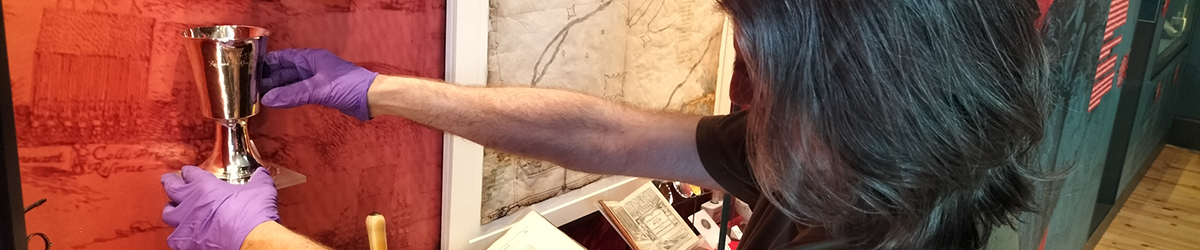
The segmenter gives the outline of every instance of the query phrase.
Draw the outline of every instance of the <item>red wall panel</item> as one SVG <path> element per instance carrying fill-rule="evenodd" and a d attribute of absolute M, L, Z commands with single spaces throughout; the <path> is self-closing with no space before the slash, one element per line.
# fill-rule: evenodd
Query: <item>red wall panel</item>
<path fill-rule="evenodd" d="M 24 199 L 27 204 L 45 197 L 49 202 L 27 214 L 27 231 L 49 234 L 55 249 L 166 249 L 165 239 L 172 229 L 161 221 L 160 211 L 167 200 L 158 181 L 160 174 L 178 170 L 181 165 L 200 163 L 212 147 L 215 123 L 199 117 L 196 92 L 178 32 L 190 26 L 218 24 L 249 24 L 272 29 L 269 48 L 324 48 L 377 72 L 442 78 L 445 2 L 433 0 L 2 0 L 11 68 Z M 307 175 L 309 182 L 279 191 L 283 225 L 338 249 L 366 249 L 364 216 L 377 211 L 387 215 L 391 249 L 437 249 L 440 200 L 441 132 L 395 117 L 381 117 L 364 124 L 328 108 L 307 106 L 288 110 L 265 109 L 251 120 L 252 136 L 264 158 Z"/>

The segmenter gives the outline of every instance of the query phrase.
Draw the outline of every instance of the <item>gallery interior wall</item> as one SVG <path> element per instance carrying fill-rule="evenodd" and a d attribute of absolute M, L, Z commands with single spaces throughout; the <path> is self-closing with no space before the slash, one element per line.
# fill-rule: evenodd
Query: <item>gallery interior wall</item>
<path fill-rule="evenodd" d="M 1200 49 L 1191 49 L 1183 55 L 1184 59 L 1183 63 L 1179 88 L 1178 99 L 1174 106 L 1175 115 L 1179 117 L 1196 120 L 1200 120 L 1200 59 L 1192 59 L 1195 58 L 1200 58 Z M 1192 32 L 1189 39 L 1192 41 L 1200 41 L 1200 32 Z M 1200 18 L 1200 14 L 1195 14 L 1192 18 Z"/>
<path fill-rule="evenodd" d="M 1100 63 L 1104 29 L 1110 5 L 1109 1 L 1054 0 L 1045 19 L 1046 46 L 1054 63 L 1050 66 L 1059 73 L 1055 83 L 1068 93 L 1058 105 L 1048 121 L 1048 127 L 1044 145 L 1057 145 L 1046 148 L 1043 163 L 1047 172 L 1071 171 L 1065 178 L 1045 183 L 1039 187 L 1048 196 L 1041 200 L 1040 217 L 1034 225 L 1043 228 L 1023 228 L 1022 236 L 1036 235 L 1022 238 L 1022 249 L 1080 249 L 1087 237 L 1086 230 L 1096 197 L 1096 192 L 1115 108 L 1115 101 L 1101 100 L 1098 106 L 1089 110 L 1092 91 L 1097 82 L 1097 67 Z M 1116 94 L 1110 93 L 1102 99 L 1112 99 Z M 1025 241 L 1032 238 L 1038 241 Z"/>
<path fill-rule="evenodd" d="M 1087 240 L 1102 173 L 1117 111 L 1117 101 L 1122 93 L 1121 83 L 1126 80 L 1123 73 L 1132 40 L 1134 12 L 1128 10 L 1132 7 L 1136 8 L 1137 2 L 1126 0 L 1088 1 L 1084 0 L 1038 0 L 1046 13 L 1042 20 L 1045 44 L 1051 59 L 1051 67 L 1055 74 L 1054 83 L 1063 94 L 1054 107 L 1047 122 L 1044 138 L 1041 164 L 1046 174 L 1061 174 L 1065 176 L 1038 184 L 1038 214 L 1024 215 L 1018 231 L 1020 237 L 1020 249 L 1080 249 Z"/>
<path fill-rule="evenodd" d="M 1170 126 L 1173 115 L 1173 108 L 1179 101 L 1181 85 L 1177 72 L 1181 70 L 1184 57 L 1176 57 L 1158 72 L 1148 74 L 1148 79 L 1141 84 L 1141 91 L 1138 100 L 1138 110 L 1134 121 L 1121 178 L 1119 190 L 1124 190 L 1130 185 L 1136 185 L 1134 178 L 1139 170 L 1146 166 L 1146 161 L 1153 161 L 1157 154 L 1156 150 L 1161 146 Z"/>
<path fill-rule="evenodd" d="M 1181 68 L 1182 74 L 1180 82 L 1180 86 L 1178 100 L 1175 104 L 1175 115 L 1179 117 L 1195 120 L 1200 120 L 1200 59 L 1185 60 Z M 1191 49 L 1185 58 L 1200 58 L 1200 50 L 1196 49 Z M 1200 32 L 1192 32 L 1192 41 L 1198 41 L 1197 36 L 1200 36 Z"/>
<path fill-rule="evenodd" d="M 1053 19 L 1049 22 L 1048 47 L 1056 54 L 1052 57 L 1065 67 L 1058 68 L 1069 94 L 1063 110 L 1056 112 L 1054 121 L 1062 128 L 1054 135 L 1059 146 L 1047 159 L 1055 159 L 1050 166 L 1067 174 L 1062 180 L 1050 182 L 1047 189 L 1058 194 L 1051 196 L 1046 216 L 1050 216 L 1044 249 L 1077 249 L 1084 246 L 1093 229 L 1111 211 L 1103 205 L 1111 206 L 1125 188 L 1134 183 L 1137 172 L 1155 158 L 1169 127 L 1175 106 L 1182 101 L 1181 69 L 1185 58 L 1158 52 L 1163 33 L 1163 21 L 1177 16 L 1177 11 L 1194 1 L 1134 0 L 1088 1 L 1056 0 L 1055 5 L 1082 7 L 1078 16 L 1059 20 L 1079 33 L 1054 33 Z M 1114 13 L 1129 15 L 1121 22 L 1114 22 Z M 1187 47 L 1182 47 L 1181 55 L 1189 53 Z M 1023 243 L 1023 249 L 1032 249 Z"/>
<path fill-rule="evenodd" d="M 47 202 L 26 215 L 26 231 L 47 233 L 57 249 L 166 249 L 165 239 L 173 229 L 162 222 L 160 213 L 167 199 L 159 183 L 159 176 L 202 161 L 212 147 L 215 123 L 199 117 L 196 90 L 178 32 L 190 26 L 221 24 L 248 24 L 271 29 L 269 48 L 323 48 L 363 66 L 383 73 L 442 78 L 445 2 L 431 0 L 2 0 L 10 65 L 24 203 L 47 198 Z M 366 249 L 364 217 L 374 211 L 386 215 L 391 249 L 436 249 L 438 245 L 442 133 L 400 118 L 382 117 L 363 123 L 327 108 L 307 106 L 288 110 L 266 109 L 251 120 L 252 136 L 265 159 L 307 175 L 309 182 L 280 191 L 280 211 L 284 225 L 337 249 Z"/>

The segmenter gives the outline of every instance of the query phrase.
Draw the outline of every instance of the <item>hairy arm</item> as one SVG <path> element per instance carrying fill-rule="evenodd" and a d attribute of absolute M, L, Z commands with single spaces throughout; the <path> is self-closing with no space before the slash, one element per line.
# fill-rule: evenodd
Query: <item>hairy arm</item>
<path fill-rule="evenodd" d="M 282 249 L 305 250 L 330 250 L 332 249 L 321 245 L 301 235 L 295 233 L 291 231 L 274 221 L 269 221 L 258 225 L 249 233 L 243 242 L 240 250 L 265 250 Z"/>
<path fill-rule="evenodd" d="M 561 90 L 513 87 L 490 88 L 457 86 L 434 80 L 379 75 L 368 90 L 368 99 L 371 115 L 397 115 L 465 138 L 491 148 L 552 162 L 570 169 L 584 172 L 677 180 L 713 188 L 720 188 L 703 168 L 696 150 L 695 138 L 696 126 L 701 116 L 646 111 L 575 92 Z"/>

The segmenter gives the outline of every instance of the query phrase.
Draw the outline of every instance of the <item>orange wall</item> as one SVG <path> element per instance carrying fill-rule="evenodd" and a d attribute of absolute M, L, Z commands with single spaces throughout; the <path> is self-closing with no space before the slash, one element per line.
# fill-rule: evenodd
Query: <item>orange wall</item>
<path fill-rule="evenodd" d="M 378 72 L 440 78 L 443 72 L 444 2 L 433 0 L 2 0 L 13 88 L 24 199 L 27 204 L 45 197 L 49 202 L 27 214 L 27 231 L 49 234 L 55 249 L 166 249 L 165 239 L 173 229 L 161 222 L 161 210 L 167 200 L 158 181 L 161 174 L 177 170 L 182 165 L 200 163 L 212 147 L 213 123 L 199 117 L 196 93 L 178 32 L 190 26 L 218 24 L 250 24 L 272 29 L 269 48 L 324 48 Z M 321 242 L 342 249 L 366 249 L 364 217 L 375 210 L 387 216 L 391 249 L 435 249 L 439 240 L 441 133 L 399 118 L 383 117 L 364 124 L 326 108 L 308 106 L 289 110 L 267 109 L 251 120 L 252 135 L 265 159 L 308 175 L 307 183 L 280 191 L 282 224 Z M 29 245 L 40 250 L 40 243 Z"/>

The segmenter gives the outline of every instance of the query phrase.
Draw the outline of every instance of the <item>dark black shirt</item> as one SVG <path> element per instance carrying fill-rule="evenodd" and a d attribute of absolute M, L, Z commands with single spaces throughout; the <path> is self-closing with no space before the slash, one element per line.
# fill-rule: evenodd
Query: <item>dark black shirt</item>
<path fill-rule="evenodd" d="M 762 196 L 761 190 L 757 185 L 749 161 L 746 149 L 746 111 L 724 116 L 713 116 L 702 118 L 697 126 L 696 139 L 698 152 L 702 163 L 709 174 L 722 188 L 737 198 L 747 202 L 753 211 L 753 215 L 744 231 L 745 233 L 738 245 L 739 249 L 755 250 L 832 249 L 836 248 L 836 244 L 829 242 L 825 231 L 819 228 L 813 228 L 794 222 Z"/>

